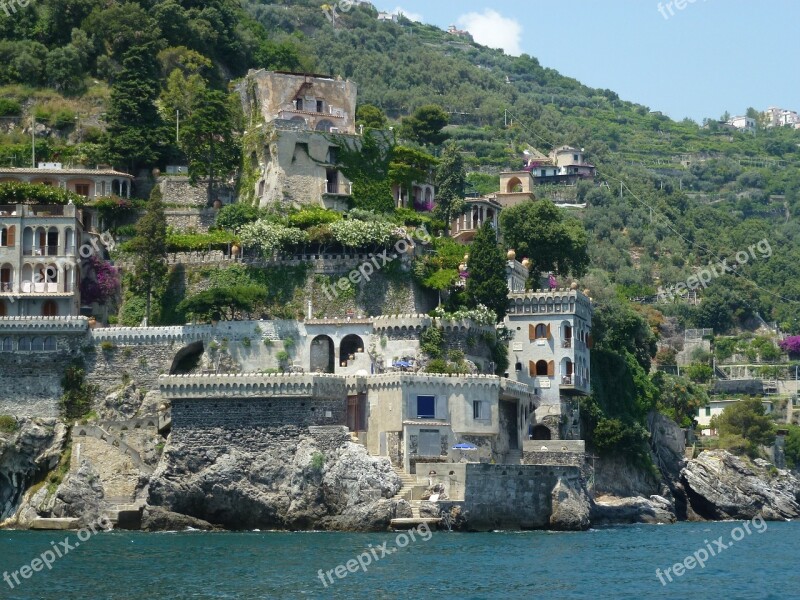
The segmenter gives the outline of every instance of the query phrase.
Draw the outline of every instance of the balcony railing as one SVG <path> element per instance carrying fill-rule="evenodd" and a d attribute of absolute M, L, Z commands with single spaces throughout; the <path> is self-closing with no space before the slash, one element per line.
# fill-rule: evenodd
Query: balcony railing
<path fill-rule="evenodd" d="M 23 248 L 23 256 L 59 256 L 59 245 L 48 245 L 46 246 L 40 246 L 32 248 Z M 68 254 L 74 253 L 75 247 L 71 245 L 67 250 Z"/>
<path fill-rule="evenodd" d="M 565 348 L 572 348 L 572 340 L 570 339 L 564 339 L 562 342 L 562 347 Z"/>
<path fill-rule="evenodd" d="M 342 183 L 330 181 L 326 181 L 323 189 L 323 193 L 334 195 L 352 195 L 352 183 L 348 182 Z"/>
<path fill-rule="evenodd" d="M 19 286 L 14 282 L 6 282 L 0 283 L 0 294 L 16 294 L 20 295 L 29 294 L 51 294 L 72 293 L 74 290 L 71 284 L 65 284 L 64 289 L 60 289 L 61 284 L 57 282 L 43 282 L 23 281 Z"/>

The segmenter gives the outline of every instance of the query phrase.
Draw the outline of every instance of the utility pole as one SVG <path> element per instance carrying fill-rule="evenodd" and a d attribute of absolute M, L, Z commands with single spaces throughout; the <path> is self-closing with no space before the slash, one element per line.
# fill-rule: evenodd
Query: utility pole
<path fill-rule="evenodd" d="M 179 110 L 176 110 L 176 143 L 179 143 Z"/>
<path fill-rule="evenodd" d="M 31 129 L 32 145 L 32 168 L 36 168 L 35 147 L 35 114 L 32 113 L 32 125 Z"/>

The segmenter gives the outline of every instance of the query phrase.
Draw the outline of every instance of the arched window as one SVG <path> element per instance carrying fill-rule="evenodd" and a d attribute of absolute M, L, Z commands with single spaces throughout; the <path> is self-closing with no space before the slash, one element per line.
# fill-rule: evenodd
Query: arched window
<path fill-rule="evenodd" d="M 539 360 L 536 364 L 536 376 L 548 376 L 548 365 L 547 361 L 543 360 Z"/>
<path fill-rule="evenodd" d="M 18 350 L 21 352 L 27 352 L 31 351 L 31 339 L 28 337 L 20 337 L 18 344 Z"/>
<path fill-rule="evenodd" d="M 0 247 L 11 247 L 15 246 L 15 234 L 16 230 L 14 225 L 6 227 L 7 226 L 0 226 Z"/>
<path fill-rule="evenodd" d="M 537 324 L 535 330 L 535 339 L 543 339 L 548 337 L 547 326 L 544 324 Z"/>
<path fill-rule="evenodd" d="M 41 337 L 33 337 L 31 345 L 31 350 L 34 352 L 40 352 L 44 350 L 44 339 Z"/>
<path fill-rule="evenodd" d="M 56 351 L 57 347 L 55 338 L 51 336 L 44 337 L 44 351 Z"/>
<path fill-rule="evenodd" d="M 13 341 L 11 337 L 5 337 L 0 340 L 0 351 L 5 352 L 13 352 Z"/>

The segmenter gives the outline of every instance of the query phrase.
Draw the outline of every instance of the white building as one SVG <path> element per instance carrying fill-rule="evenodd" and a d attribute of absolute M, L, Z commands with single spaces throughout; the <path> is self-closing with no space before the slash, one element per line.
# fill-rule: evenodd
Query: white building
<path fill-rule="evenodd" d="M 579 436 L 579 428 L 571 408 L 576 397 L 588 395 L 590 391 L 590 357 L 592 314 L 591 300 L 573 285 L 573 289 L 509 294 L 509 311 L 504 322 L 513 335 L 509 348 L 509 377 L 533 387 L 542 404 L 529 424 L 534 425 L 533 439 L 568 439 Z"/>
<path fill-rule="evenodd" d="M 739 130 L 750 132 L 756 132 L 756 120 L 753 118 L 745 116 L 736 116 L 727 121 L 727 124 Z"/>
<path fill-rule="evenodd" d="M 0 206 L 0 316 L 62 316 L 77 315 L 79 311 L 79 249 L 82 239 L 84 213 L 75 205 L 16 205 Z"/>
<path fill-rule="evenodd" d="M 701 430 L 702 435 L 716 435 L 716 431 L 710 428 L 711 419 L 715 416 L 721 415 L 725 409 L 741 401 L 741 399 L 732 398 L 734 399 L 712 399 L 707 406 L 699 408 L 696 419 Z M 765 413 L 770 415 L 773 411 L 773 402 L 766 400 L 761 400 L 765 409 Z"/>
<path fill-rule="evenodd" d="M 780 127 L 787 126 L 794 127 L 800 124 L 800 117 L 796 111 L 775 107 L 770 107 L 765 111 L 766 123 L 766 127 Z"/>

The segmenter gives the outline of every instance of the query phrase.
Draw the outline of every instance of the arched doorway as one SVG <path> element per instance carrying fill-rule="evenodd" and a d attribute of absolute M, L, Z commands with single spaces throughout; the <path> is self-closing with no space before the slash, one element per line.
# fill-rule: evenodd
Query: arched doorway
<path fill-rule="evenodd" d="M 532 435 L 532 440 L 552 440 L 552 435 L 550 429 L 544 425 L 540 425 L 533 426 Z"/>
<path fill-rule="evenodd" d="M 51 300 L 47 300 L 43 305 L 42 310 L 42 316 L 49 317 L 53 317 L 58 316 L 58 306 L 55 301 Z"/>
<path fill-rule="evenodd" d="M 315 373 L 334 373 L 335 347 L 332 339 L 326 335 L 318 335 L 312 341 L 310 347 L 310 372 Z"/>
<path fill-rule="evenodd" d="M 316 131 L 326 132 L 330 132 L 334 127 L 334 123 L 327 119 L 323 119 L 318 122 L 315 128 Z"/>
<path fill-rule="evenodd" d="M 343 362 L 354 359 L 356 354 L 364 352 L 364 344 L 362 338 L 355 334 L 351 334 L 344 337 L 340 345 L 340 360 Z"/>

